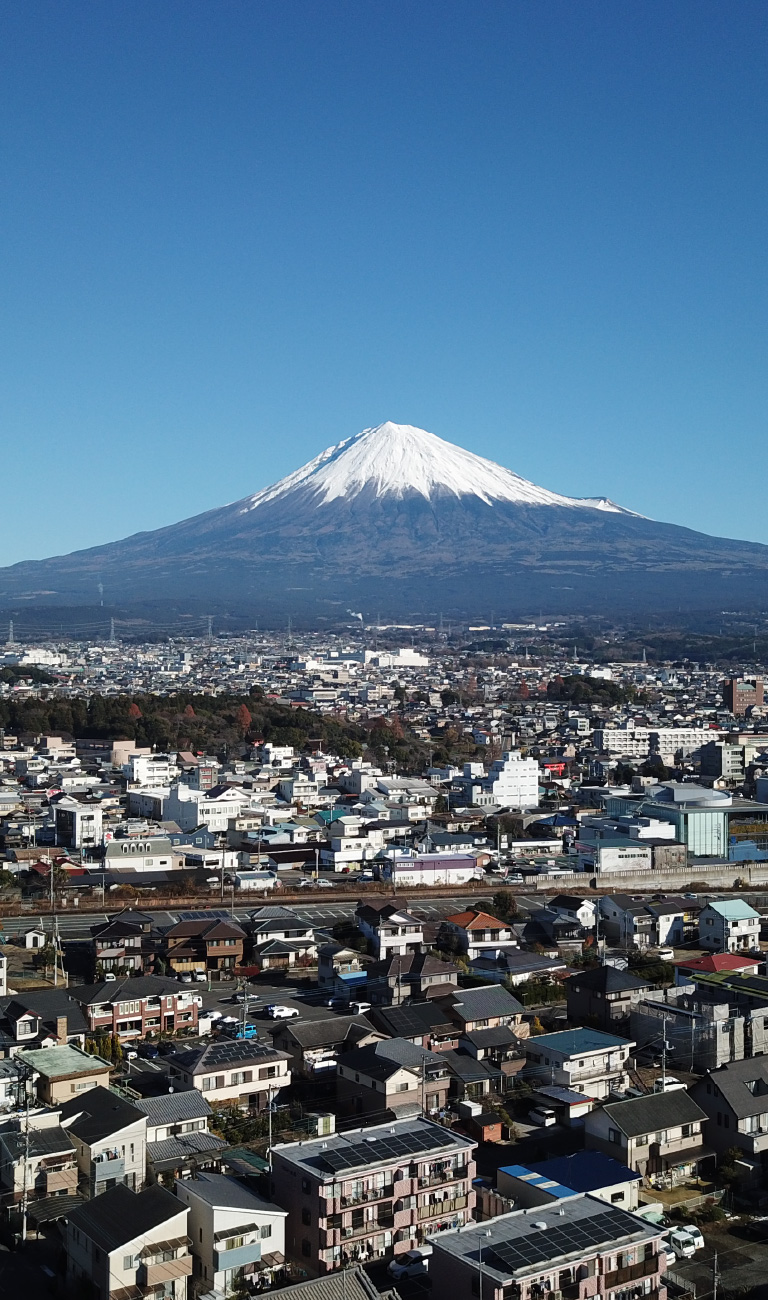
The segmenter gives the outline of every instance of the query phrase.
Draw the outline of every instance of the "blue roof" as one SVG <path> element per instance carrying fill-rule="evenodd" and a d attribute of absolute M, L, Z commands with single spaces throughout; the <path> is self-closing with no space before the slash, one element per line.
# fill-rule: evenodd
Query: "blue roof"
<path fill-rule="evenodd" d="M 740 920 L 756 918 L 760 915 L 757 911 L 744 901 L 740 899 L 728 899 L 708 903 L 710 908 L 726 919 L 731 920 Z"/>
<path fill-rule="evenodd" d="M 502 1166 L 499 1171 L 539 1188 L 558 1200 L 578 1194 L 573 1189 L 559 1183 L 526 1166 L 518 1165 Z"/>
<path fill-rule="evenodd" d="M 594 1029 L 581 1028 L 559 1031 L 543 1035 L 538 1035 L 533 1039 L 528 1040 L 529 1044 L 555 1050 L 568 1056 L 578 1054 L 610 1049 L 627 1045 L 627 1039 Z"/>
<path fill-rule="evenodd" d="M 601 1152 L 594 1150 L 583 1150 L 571 1155 L 534 1163 L 530 1166 L 531 1170 L 578 1192 L 589 1193 L 600 1189 L 631 1180 L 640 1180 L 641 1175 Z"/>

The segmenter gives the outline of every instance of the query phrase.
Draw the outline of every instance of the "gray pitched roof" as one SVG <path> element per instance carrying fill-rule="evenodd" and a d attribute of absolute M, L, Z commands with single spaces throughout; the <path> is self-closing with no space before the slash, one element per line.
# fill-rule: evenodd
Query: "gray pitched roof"
<path fill-rule="evenodd" d="M 604 1111 L 614 1125 L 628 1137 L 634 1137 L 654 1131 L 707 1119 L 706 1114 L 685 1090 L 679 1089 L 670 1092 L 653 1094 L 606 1105 Z"/>
<path fill-rule="evenodd" d="M 494 984 L 472 989 L 462 989 L 453 995 L 450 1004 L 457 1017 L 466 1022 L 506 1015 L 518 1015 L 524 1011 L 522 1004 L 500 984 Z"/>
<path fill-rule="evenodd" d="M 159 1184 L 155 1184 L 138 1193 L 133 1192 L 123 1183 L 87 1202 L 71 1214 L 69 1221 L 106 1252 L 110 1252 L 140 1236 L 150 1235 L 163 1224 L 186 1209 L 179 1200 Z"/>
<path fill-rule="evenodd" d="M 626 970 L 621 970 L 611 965 L 601 965 L 589 970 L 579 971 L 568 978 L 565 982 L 566 990 L 584 989 L 591 991 L 616 992 L 651 988 L 651 981 L 639 977 Z"/>
<path fill-rule="evenodd" d="M 158 1172 L 163 1167 L 176 1168 L 179 1164 L 202 1157 L 204 1159 L 226 1148 L 226 1142 L 210 1133 L 198 1131 L 147 1144 L 147 1157 Z"/>
<path fill-rule="evenodd" d="M 180 1121 L 207 1117 L 212 1114 L 211 1106 L 197 1088 L 165 1095 L 138 1099 L 132 1104 L 147 1116 L 148 1123 L 154 1126 L 175 1123 Z"/>
<path fill-rule="evenodd" d="M 39 1129 L 29 1128 L 29 1154 L 33 1157 L 50 1156 L 75 1150 L 75 1145 L 67 1131 L 60 1126 Z M 26 1136 L 19 1128 L 2 1132 L 2 1140 L 13 1160 L 23 1158 L 26 1148 Z"/>
<path fill-rule="evenodd" d="M 104 1139 L 143 1118 L 141 1111 L 133 1104 L 125 1100 L 109 1089 L 99 1085 L 70 1099 L 61 1106 L 62 1119 L 66 1122 L 67 1129 L 88 1144 Z"/>
<path fill-rule="evenodd" d="M 347 1038 L 351 1028 L 357 1026 L 365 1030 L 371 1031 L 371 1023 L 363 1016 L 336 1016 L 308 1021 L 293 1022 L 278 1031 L 281 1040 L 291 1039 L 304 1049 L 341 1043 Z"/>
<path fill-rule="evenodd" d="M 400 1300 L 397 1291 L 391 1290 L 380 1293 L 372 1281 L 360 1266 L 295 1284 L 270 1292 L 270 1300 Z"/>
<path fill-rule="evenodd" d="M 254 1193 L 241 1181 L 228 1175 L 205 1172 L 186 1185 L 191 1193 L 213 1206 L 252 1211 L 261 1211 L 270 1210 L 276 1213 L 288 1213 L 278 1206 L 265 1200 Z"/>
<path fill-rule="evenodd" d="M 710 1073 L 708 1077 L 720 1092 L 725 1102 L 732 1110 L 739 1120 L 768 1111 L 768 1057 L 746 1059 L 730 1063 Z M 703 1086 L 700 1082 L 697 1086 L 698 1092 Z"/>

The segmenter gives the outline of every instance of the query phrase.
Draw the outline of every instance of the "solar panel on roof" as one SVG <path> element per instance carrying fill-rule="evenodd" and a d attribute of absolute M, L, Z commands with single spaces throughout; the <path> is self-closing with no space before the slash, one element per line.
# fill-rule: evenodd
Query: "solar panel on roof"
<path fill-rule="evenodd" d="M 222 919 L 232 920 L 233 919 L 228 911 L 224 910 L 199 910 L 195 911 L 181 912 L 177 916 L 179 921 L 195 920 Z"/>
<path fill-rule="evenodd" d="M 503 1271 L 515 1272 L 519 1269 L 531 1266 L 560 1255 L 565 1255 L 582 1251 L 586 1248 L 605 1244 L 630 1235 L 635 1231 L 633 1225 L 628 1225 L 624 1213 L 616 1210 L 611 1210 L 587 1218 L 562 1224 L 556 1224 L 521 1237 L 492 1243 L 489 1255 L 497 1260 Z"/>

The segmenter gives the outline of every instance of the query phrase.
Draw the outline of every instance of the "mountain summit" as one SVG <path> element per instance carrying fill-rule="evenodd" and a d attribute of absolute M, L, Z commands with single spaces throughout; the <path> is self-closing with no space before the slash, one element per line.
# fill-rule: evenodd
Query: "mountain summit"
<path fill-rule="evenodd" d="M 269 622 L 292 616 L 310 621 L 339 619 L 349 607 L 392 618 L 487 618 L 491 610 L 505 618 L 548 612 L 603 612 L 608 614 L 669 609 L 761 608 L 768 604 L 768 547 L 718 538 L 644 518 L 603 498 L 570 498 L 537 486 L 506 469 L 413 426 L 384 423 L 338 443 L 280 482 L 239 501 L 167 527 L 63 557 L 18 564 L 0 571 L 0 605 L 96 605 L 103 590 L 106 605 L 137 609 L 159 603 L 180 612 L 228 612 Z"/>
<path fill-rule="evenodd" d="M 318 503 L 327 503 L 338 498 L 350 498 L 367 491 L 377 497 L 392 496 L 400 499 L 412 491 L 430 500 L 445 494 L 457 497 L 476 496 L 488 505 L 497 500 L 529 505 L 547 505 L 596 508 L 621 513 L 629 513 L 606 499 L 583 499 L 566 497 L 541 488 L 500 466 L 414 426 L 385 422 L 332 446 L 301 468 L 274 485 L 254 495 L 246 508 L 252 509 L 302 488 L 311 491 Z"/>

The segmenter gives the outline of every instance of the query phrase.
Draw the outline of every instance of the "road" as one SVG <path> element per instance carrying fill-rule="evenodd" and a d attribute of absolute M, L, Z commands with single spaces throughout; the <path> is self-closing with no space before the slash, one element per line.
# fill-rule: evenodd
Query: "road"
<path fill-rule="evenodd" d="M 331 929 L 336 922 L 350 919 L 354 916 L 356 903 L 352 901 L 304 904 L 280 903 L 276 900 L 264 903 L 255 900 L 246 907 L 213 907 L 179 911 L 151 910 L 158 927 L 171 926 L 182 916 L 189 917 L 223 915 L 243 922 L 260 906 L 281 905 L 319 929 Z M 479 904 L 476 895 L 430 901 L 420 898 L 411 904 L 402 899 L 402 904 L 424 920 L 438 920 L 452 913 Z M 90 937 L 91 927 L 110 918 L 107 912 L 63 912 L 58 914 L 58 929 L 63 939 L 86 939 Z M 40 917 L 8 918 L 3 921 L 2 932 L 8 938 L 42 927 L 50 934 L 53 920 L 48 915 Z M 518 909 L 524 915 L 533 907 L 539 908 L 545 905 L 545 899 L 539 896 L 534 899 L 518 898 Z M 113 915 L 121 908 L 117 905 L 109 911 Z"/>

